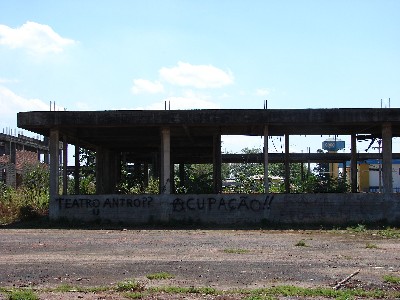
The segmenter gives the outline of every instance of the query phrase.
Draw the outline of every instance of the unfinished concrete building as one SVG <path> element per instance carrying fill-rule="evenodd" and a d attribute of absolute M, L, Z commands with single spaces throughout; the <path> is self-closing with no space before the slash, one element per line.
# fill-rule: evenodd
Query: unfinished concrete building
<path fill-rule="evenodd" d="M 0 177 L 0 181 L 9 186 L 15 188 L 20 185 L 25 164 L 26 165 L 38 164 L 41 161 L 48 163 L 49 161 L 48 141 L 28 137 L 21 134 L 15 135 L 11 134 L 0 133 L 0 168 L 1 172 Z"/>
<path fill-rule="evenodd" d="M 392 159 L 396 156 L 392 152 L 392 138 L 400 136 L 400 109 L 261 109 L 133 111 L 29 112 L 18 114 L 18 127 L 49 137 L 50 145 L 50 195 L 50 217 L 54 219 L 62 217 L 87 221 L 97 220 L 134 223 L 189 221 L 204 223 L 227 224 L 267 223 L 336 224 L 370 222 L 400 223 L 400 195 L 393 193 L 392 178 Z M 221 151 L 221 135 L 243 135 L 264 137 L 264 153 L 254 158 L 264 163 L 264 194 L 222 194 L 221 165 L 223 158 Z M 289 171 L 291 161 L 321 161 L 321 155 L 327 155 L 322 159 L 334 162 L 344 162 L 350 160 L 351 168 L 350 178 L 352 193 L 342 194 L 289 194 Z M 67 160 L 68 143 L 75 145 L 77 155 L 79 147 L 96 150 L 96 195 L 80 195 L 79 190 L 73 195 L 68 195 L 65 187 L 59 195 L 60 188 L 59 175 L 60 160 L 59 141 L 63 141 L 63 159 Z M 363 194 L 357 192 L 357 161 L 362 158 L 357 152 L 356 137 L 382 138 L 382 153 L 377 154 L 382 161 L 383 185 L 381 194 Z M 119 195 L 114 191 L 120 175 L 122 156 L 127 162 L 151 164 L 159 176 L 161 193 L 153 195 Z M 213 163 L 213 194 L 201 195 L 174 194 L 171 177 L 173 164 Z M 289 153 L 290 135 L 351 135 L 351 153 L 306 154 Z M 269 194 L 268 164 L 278 160 L 284 162 L 286 171 L 285 182 L 286 194 Z M 270 136 L 284 136 L 285 150 L 283 154 L 269 153 L 268 140 Z M 79 160 L 75 160 L 75 180 L 79 182 Z M 65 167 L 62 183 L 66 187 L 67 171 Z M 230 156 L 224 156 L 228 163 Z M 63 161 L 64 166 L 68 165 L 67 161 Z"/>

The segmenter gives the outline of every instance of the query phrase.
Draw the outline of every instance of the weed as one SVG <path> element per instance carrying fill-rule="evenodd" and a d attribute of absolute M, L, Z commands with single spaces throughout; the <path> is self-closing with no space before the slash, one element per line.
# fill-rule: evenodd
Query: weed
<path fill-rule="evenodd" d="M 223 250 L 224 253 L 235 254 L 245 254 L 250 252 L 250 250 L 244 249 L 243 249 L 228 248 Z"/>
<path fill-rule="evenodd" d="M 399 284 L 400 282 L 400 278 L 399 276 L 389 275 L 384 275 L 383 278 L 384 282 L 388 283 Z"/>
<path fill-rule="evenodd" d="M 307 247 L 307 245 L 305 241 L 303 240 L 298 241 L 295 245 L 295 246 L 302 247 Z"/>
<path fill-rule="evenodd" d="M 376 233 L 380 236 L 388 238 L 400 238 L 400 229 L 393 228 L 389 227 L 388 227 L 383 230 L 380 230 Z"/>
<path fill-rule="evenodd" d="M 346 228 L 346 230 L 354 233 L 358 233 L 365 232 L 367 230 L 366 225 L 362 224 L 358 224 L 357 226 L 349 227 Z"/>
<path fill-rule="evenodd" d="M 159 272 L 161 273 L 156 273 L 147 275 L 146 277 L 151 280 L 155 280 L 170 279 L 174 278 L 175 276 L 166 272 Z"/>
<path fill-rule="evenodd" d="M 9 293 L 8 298 L 10 300 L 39 300 L 39 297 L 31 290 L 13 290 Z"/>
<path fill-rule="evenodd" d="M 116 291 L 121 292 L 135 292 L 142 291 L 144 290 L 144 286 L 140 283 L 134 280 L 126 280 L 121 282 L 120 282 L 117 284 Z"/>
<path fill-rule="evenodd" d="M 367 243 L 365 247 L 365 248 L 370 249 L 378 249 L 378 246 L 375 244 L 371 243 Z"/>

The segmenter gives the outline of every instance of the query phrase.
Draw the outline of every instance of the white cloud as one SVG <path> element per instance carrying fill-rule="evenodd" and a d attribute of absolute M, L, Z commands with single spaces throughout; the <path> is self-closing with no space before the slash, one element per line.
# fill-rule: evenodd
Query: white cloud
<path fill-rule="evenodd" d="M 159 74 L 161 78 L 171 84 L 181 86 L 199 88 L 216 88 L 231 84 L 232 84 L 234 80 L 233 76 L 230 72 L 226 72 L 222 70 L 211 65 L 192 65 L 188 63 L 178 62 L 177 66 L 169 68 L 164 67 L 159 70 Z"/>
<path fill-rule="evenodd" d="M 256 90 L 255 95 L 258 96 L 265 96 L 269 95 L 271 91 L 268 89 L 264 88 L 260 88 Z"/>
<path fill-rule="evenodd" d="M 160 93 L 164 91 L 164 88 L 162 84 L 158 81 L 154 82 L 144 79 L 134 79 L 133 82 L 132 92 L 135 94 L 145 93 L 149 93 L 153 94 Z"/>
<path fill-rule="evenodd" d="M 23 97 L 16 94 L 12 91 L 5 87 L 0 85 L 0 108 L 1 106 L 0 115 L 0 122 L 2 126 L 16 126 L 16 117 L 18 112 L 35 111 L 46 111 L 50 110 L 49 104 L 39 99 L 28 99 Z M 55 109 L 58 111 L 64 110 L 64 108 L 56 105 Z"/>
<path fill-rule="evenodd" d="M 13 28 L 0 24 L 0 45 L 4 45 L 9 47 L 12 49 L 21 48 L 37 54 L 58 53 L 62 52 L 66 46 L 74 44 L 76 41 L 62 37 L 54 31 L 50 26 L 29 21 L 28 21 L 19 28 Z"/>
<path fill-rule="evenodd" d="M 18 81 L 19 80 L 13 79 L 0 78 L 0 84 L 9 83 L 17 83 Z"/>
<path fill-rule="evenodd" d="M 0 116 L 12 114 L 16 114 L 22 111 L 38 111 L 49 110 L 49 105 L 45 103 L 39 99 L 27 99 L 20 96 L 16 94 L 10 90 L 4 87 L 0 86 L 0 107 L 2 108 L 0 111 Z"/>

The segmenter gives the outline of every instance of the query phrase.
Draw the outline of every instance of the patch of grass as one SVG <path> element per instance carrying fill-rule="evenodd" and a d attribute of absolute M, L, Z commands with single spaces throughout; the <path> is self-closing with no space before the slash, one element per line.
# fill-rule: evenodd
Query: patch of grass
<path fill-rule="evenodd" d="M 219 290 L 209 287 L 183 287 L 169 286 L 144 288 L 144 286 L 135 280 L 128 280 L 118 283 L 117 288 L 108 287 L 78 288 L 64 284 L 56 289 L 37 289 L 36 293 L 54 291 L 59 292 L 84 291 L 94 291 L 103 290 L 118 292 L 122 292 L 126 298 L 135 299 L 141 299 L 158 293 L 181 294 L 221 295 L 221 300 L 226 296 L 228 300 L 230 295 L 238 295 L 240 298 L 248 300 L 266 300 L 277 299 L 280 297 L 297 297 L 314 298 L 351 299 L 359 298 L 378 299 L 384 298 L 389 299 L 395 299 L 400 298 L 400 291 L 374 289 L 370 290 L 354 289 L 347 289 L 335 290 L 331 288 L 306 288 L 287 285 L 258 289 L 235 289 L 224 291 Z M 18 300 L 36 300 L 40 298 L 30 289 L 9 289 L 2 287 L 0 291 L 6 295 L 5 299 Z M 383 276 L 385 282 L 396 283 L 397 285 L 400 281 L 400 277 L 391 275 Z"/>
<path fill-rule="evenodd" d="M 358 224 L 358 225 L 350 227 L 347 227 L 346 230 L 350 232 L 356 233 L 360 233 L 368 231 L 367 230 L 367 229 L 366 225 L 362 224 Z"/>
<path fill-rule="evenodd" d="M 106 286 L 83 287 L 78 286 L 74 286 L 66 284 L 62 284 L 53 289 L 49 289 L 49 291 L 60 292 L 58 293 L 73 292 L 86 292 L 93 293 L 110 290 L 110 288 Z"/>
<path fill-rule="evenodd" d="M 367 243 L 365 247 L 365 248 L 370 249 L 378 249 L 378 246 L 375 244 L 371 243 Z"/>
<path fill-rule="evenodd" d="M 170 279 L 175 278 L 175 276 L 169 273 L 165 272 L 160 272 L 158 273 L 150 274 L 146 276 L 149 280 L 155 280 Z"/>
<path fill-rule="evenodd" d="M 378 235 L 386 238 L 400 238 L 400 229 L 388 227 L 382 230 L 379 230 L 377 233 Z"/>
<path fill-rule="evenodd" d="M 223 250 L 224 253 L 233 254 L 245 254 L 250 252 L 250 250 L 244 249 L 243 249 L 228 248 Z"/>
<path fill-rule="evenodd" d="M 126 292 L 128 293 L 124 293 L 124 295 L 126 298 L 135 299 L 141 299 L 145 297 L 146 295 L 146 293 L 138 292 Z"/>
<path fill-rule="evenodd" d="M 124 280 L 126 281 L 119 282 L 116 287 L 115 290 L 119 292 L 137 292 L 142 291 L 144 290 L 144 286 L 141 283 L 134 280 Z"/>
<path fill-rule="evenodd" d="M 373 298 L 394 297 L 398 297 L 400 294 L 399 292 L 390 293 L 392 292 L 385 292 L 381 290 L 372 290 L 368 291 L 356 289 L 350 289 L 336 290 L 329 288 L 305 288 L 293 286 L 278 286 L 276 287 L 253 290 L 250 296 L 244 299 L 249 300 L 274 299 L 273 297 L 281 296 L 286 297 L 319 297 L 341 299 L 352 299 L 355 297 Z"/>
<path fill-rule="evenodd" d="M 23 289 L 25 290 L 11 290 L 13 291 L 9 292 L 8 297 L 9 300 L 39 300 L 39 297 L 31 290 L 27 290 Z"/>
<path fill-rule="evenodd" d="M 396 284 L 399 284 L 400 282 L 400 278 L 399 276 L 389 275 L 384 275 L 383 278 L 384 282 Z"/>
<path fill-rule="evenodd" d="M 76 291 L 78 290 L 74 287 L 70 285 L 66 284 L 62 284 L 58 286 L 57 286 L 54 291 L 57 292 L 63 293 L 66 292 Z"/>
<path fill-rule="evenodd" d="M 307 245 L 305 241 L 303 240 L 298 241 L 295 245 L 295 246 L 300 247 L 307 247 Z"/>

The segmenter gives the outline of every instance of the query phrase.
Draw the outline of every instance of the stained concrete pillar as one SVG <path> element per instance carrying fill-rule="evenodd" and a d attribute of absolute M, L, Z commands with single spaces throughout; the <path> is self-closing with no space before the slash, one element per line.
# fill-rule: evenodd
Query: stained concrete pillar
<path fill-rule="evenodd" d="M 64 134 L 63 139 L 63 148 L 62 152 L 63 164 L 62 162 L 63 168 L 63 195 L 67 195 L 68 179 L 67 169 L 68 163 L 68 147 L 67 138 Z"/>
<path fill-rule="evenodd" d="M 11 141 L 10 142 L 10 163 L 15 164 L 16 164 L 16 143 Z"/>
<path fill-rule="evenodd" d="M 96 150 L 96 193 L 99 194 L 103 194 L 107 193 L 108 188 L 107 185 L 107 178 L 109 174 L 109 157 L 106 149 L 105 149 L 101 147 L 97 147 Z"/>
<path fill-rule="evenodd" d="M 114 151 L 101 147 L 97 147 L 96 152 L 96 194 L 111 194 L 115 192 L 118 176 L 118 172 L 120 172 L 120 155 Z"/>
<path fill-rule="evenodd" d="M 352 133 L 354 134 L 351 134 L 351 165 L 350 170 L 351 188 L 351 192 L 353 193 L 357 193 L 357 153 L 356 138 L 356 134 Z"/>
<path fill-rule="evenodd" d="M 390 123 L 384 123 L 382 126 L 382 169 L 383 189 L 383 193 L 389 194 L 393 192 L 393 185 L 392 162 L 392 128 Z"/>
<path fill-rule="evenodd" d="M 59 195 L 59 131 L 56 129 L 51 129 L 50 132 L 49 144 L 50 160 L 50 201 Z"/>
<path fill-rule="evenodd" d="M 214 133 L 213 142 L 213 183 L 214 193 L 217 194 L 222 193 L 222 179 L 221 175 L 222 165 L 221 141 L 221 136 L 219 133 L 215 134 Z"/>
<path fill-rule="evenodd" d="M 118 183 L 120 179 L 121 167 L 121 158 L 120 153 L 113 151 L 108 151 L 108 153 L 109 159 L 108 157 L 109 165 L 108 167 L 109 173 L 107 185 L 107 193 L 115 193 L 117 184 Z"/>
<path fill-rule="evenodd" d="M 268 125 L 265 125 L 264 128 L 264 171 L 264 191 L 265 193 L 269 193 L 269 179 L 268 181 L 269 175 L 269 171 L 268 166 L 269 168 L 268 151 L 268 140 L 269 136 L 268 129 Z"/>
<path fill-rule="evenodd" d="M 285 134 L 285 154 L 284 158 L 285 170 L 285 176 L 284 180 L 285 188 L 285 193 L 290 193 L 290 173 L 289 154 L 289 134 Z"/>
<path fill-rule="evenodd" d="M 80 149 L 78 144 L 75 144 L 75 158 L 74 177 L 74 186 L 75 194 L 79 195 L 80 193 Z"/>
<path fill-rule="evenodd" d="M 163 127 L 161 130 L 161 164 L 160 193 L 163 194 L 170 194 L 171 192 L 171 181 L 170 177 L 171 173 L 170 144 L 170 128 L 168 127 Z"/>

